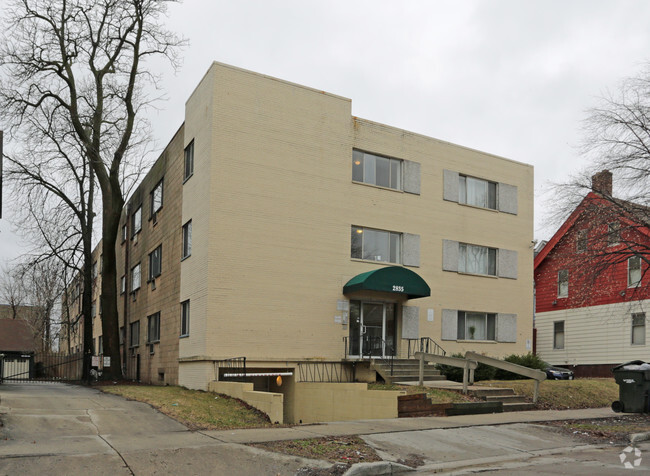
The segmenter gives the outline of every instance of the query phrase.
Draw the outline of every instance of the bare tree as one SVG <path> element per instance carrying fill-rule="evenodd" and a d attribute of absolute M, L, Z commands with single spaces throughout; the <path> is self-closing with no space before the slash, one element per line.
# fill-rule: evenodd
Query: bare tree
<path fill-rule="evenodd" d="M 564 255 L 554 257 L 564 262 L 584 288 L 573 293 L 576 306 L 590 304 L 579 300 L 597 300 L 599 291 L 607 292 L 607 281 L 613 272 L 627 272 L 627 261 L 633 256 L 643 263 L 639 270 L 640 278 L 635 286 L 619 291 L 624 299 L 631 301 L 650 298 L 650 284 L 643 278 L 650 268 L 650 67 L 646 67 L 638 76 L 624 80 L 617 91 L 608 93 L 600 99 L 600 104 L 589 111 L 585 124 L 582 154 L 589 159 L 589 167 L 566 182 L 553 187 L 551 200 L 547 200 L 550 221 L 558 225 L 577 212 L 576 225 L 563 239 L 571 242 Z"/>
<path fill-rule="evenodd" d="M 7 304 L 9 306 L 11 313 L 11 318 L 15 319 L 19 318 L 20 312 L 20 308 L 24 305 L 25 299 L 24 290 L 21 281 L 16 277 L 14 272 L 9 266 L 5 265 L 2 270 L 2 281 L 0 281 L 0 300 Z"/>
<path fill-rule="evenodd" d="M 134 183 L 143 167 L 148 127 L 141 113 L 155 98 L 146 93 L 146 86 L 156 89 L 157 79 L 148 68 L 147 59 L 157 57 L 168 59 L 176 67 L 176 49 L 182 42 L 177 36 L 165 30 L 160 22 L 169 1 L 159 0 L 13 0 L 4 26 L 11 25 L 11 37 L 6 39 L 0 50 L 0 57 L 9 80 L 0 90 L 0 98 L 4 106 L 4 117 L 11 121 L 13 133 L 31 117 L 46 116 L 49 124 L 68 124 L 67 131 L 80 147 L 81 156 L 90 165 L 101 191 L 102 249 L 104 264 L 101 298 L 104 351 L 111 359 L 111 366 L 103 373 L 107 379 L 121 376 L 117 303 L 117 278 L 115 245 L 126 193 Z"/>
<path fill-rule="evenodd" d="M 55 315 L 64 287 L 63 274 L 63 263 L 57 259 L 50 259 L 45 261 L 30 262 L 26 261 L 17 264 L 5 272 L 0 288 L 4 297 L 10 302 L 17 303 L 20 299 L 20 304 L 12 304 L 13 318 L 27 322 L 32 331 L 36 350 L 40 352 L 48 352 L 53 348 L 55 331 L 59 326 L 59 322 Z"/>
<path fill-rule="evenodd" d="M 25 240 L 32 244 L 32 250 L 23 267 L 29 270 L 44 266 L 52 267 L 51 260 L 57 260 L 61 275 L 80 274 L 82 282 L 82 314 L 84 321 L 84 351 L 83 378 L 90 379 L 90 357 L 92 353 L 92 321 L 91 310 L 93 277 L 92 272 L 93 230 L 96 185 L 90 163 L 84 158 L 81 146 L 67 123 L 49 114 L 33 114 L 24 118 L 20 129 L 15 132 L 15 136 L 20 139 L 12 154 L 6 156 L 8 166 L 6 172 L 13 192 L 11 196 L 16 217 L 20 224 L 19 230 Z"/>

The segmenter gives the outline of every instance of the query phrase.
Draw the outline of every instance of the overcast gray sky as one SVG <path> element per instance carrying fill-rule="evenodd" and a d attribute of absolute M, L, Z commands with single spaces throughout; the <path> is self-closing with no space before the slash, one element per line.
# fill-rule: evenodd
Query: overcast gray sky
<path fill-rule="evenodd" d="M 624 78 L 638 73 L 650 57 L 650 2 L 643 0 L 504 0 L 402 1 L 217 0 L 188 0 L 169 9 L 168 27 L 185 36 L 191 44 L 183 51 L 184 66 L 175 74 L 168 69 L 160 69 L 168 99 L 150 113 L 158 151 L 163 148 L 183 121 L 184 103 L 210 65 L 215 60 L 351 98 L 354 115 L 534 165 L 536 204 L 535 238 L 548 240 L 554 230 L 545 225 L 542 194 L 550 182 L 559 181 L 585 166 L 576 149 L 581 139 L 581 123 L 588 108 L 597 104 L 597 98 Z M 20 240 L 12 233 L 11 210 L 5 208 L 0 225 L 0 262 L 21 254 Z"/>

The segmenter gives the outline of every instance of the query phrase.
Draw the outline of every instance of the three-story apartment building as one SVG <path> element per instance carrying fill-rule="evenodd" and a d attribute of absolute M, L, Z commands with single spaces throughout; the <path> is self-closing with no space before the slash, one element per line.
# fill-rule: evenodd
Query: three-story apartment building
<path fill-rule="evenodd" d="M 407 356 L 409 343 L 428 337 L 450 353 L 472 350 L 498 357 L 531 350 L 533 297 L 533 170 L 532 166 L 352 116 L 350 99 L 214 62 L 186 103 L 185 121 L 126 206 L 118 249 L 126 376 L 151 382 L 170 383 L 205 389 L 210 381 L 223 377 L 224 360 L 246 356 L 247 372 L 260 374 L 256 386 L 289 393 L 293 382 L 301 381 L 301 365 L 332 363 L 343 369 L 354 366 L 356 380 L 375 377 L 362 363 L 367 356 Z M 284 374 L 282 389 L 270 376 Z"/>

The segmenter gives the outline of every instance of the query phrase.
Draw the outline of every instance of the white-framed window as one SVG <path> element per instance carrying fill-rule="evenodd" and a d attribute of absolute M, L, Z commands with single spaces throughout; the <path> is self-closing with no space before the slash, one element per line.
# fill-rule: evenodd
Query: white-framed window
<path fill-rule="evenodd" d="M 121 239 L 122 237 L 122 242 L 125 242 L 127 239 L 128 234 L 127 233 L 127 226 L 125 223 L 122 227 L 122 232 Z"/>
<path fill-rule="evenodd" d="M 457 340 L 481 340 L 496 341 L 496 323 L 497 315 L 494 313 L 482 313 L 476 312 L 458 311 L 458 321 Z"/>
<path fill-rule="evenodd" d="M 125 326 L 121 326 L 119 332 L 119 344 L 122 345 L 124 344 L 125 340 L 125 332 L 126 334 Z"/>
<path fill-rule="evenodd" d="M 97 278 L 98 276 L 98 268 L 96 260 L 92 265 L 92 276 L 93 278 Z"/>
<path fill-rule="evenodd" d="M 103 354 L 103 336 L 99 336 L 98 339 L 98 354 Z"/>
<path fill-rule="evenodd" d="M 182 259 L 188 258 L 191 254 L 192 244 L 192 220 L 189 220 L 182 228 Z"/>
<path fill-rule="evenodd" d="M 569 289 L 569 270 L 559 270 L 558 273 L 558 287 L 557 294 L 558 298 L 568 297 Z"/>
<path fill-rule="evenodd" d="M 139 345 L 139 338 L 140 322 L 138 319 L 138 321 L 131 323 L 130 324 L 130 347 L 138 347 Z"/>
<path fill-rule="evenodd" d="M 151 193 L 151 211 L 150 215 L 153 217 L 163 206 L 163 179 L 161 179 L 156 185 L 153 189 Z"/>
<path fill-rule="evenodd" d="M 497 210 L 497 183 L 465 175 L 459 175 L 459 203 L 485 208 Z"/>
<path fill-rule="evenodd" d="M 161 341 L 160 340 L 160 312 L 155 313 L 155 314 L 148 316 L 148 322 L 147 343 L 149 344 Z"/>
<path fill-rule="evenodd" d="M 483 246 L 459 243 L 459 258 L 458 271 L 464 273 L 497 276 L 497 249 Z"/>
<path fill-rule="evenodd" d="M 140 205 L 135 211 L 132 216 L 132 236 L 134 236 L 141 231 L 142 223 L 142 208 Z"/>
<path fill-rule="evenodd" d="M 154 251 L 149 254 L 149 275 L 148 279 L 152 280 L 161 275 L 162 267 L 162 245 L 159 245 Z"/>
<path fill-rule="evenodd" d="M 642 274 L 641 273 L 641 258 L 638 256 L 632 256 L 627 260 L 628 266 L 628 287 L 634 287 L 638 286 L 641 281 Z"/>
<path fill-rule="evenodd" d="M 194 140 L 192 140 L 185 149 L 184 154 L 184 182 L 188 179 L 193 175 L 194 165 Z"/>
<path fill-rule="evenodd" d="M 189 335 L 190 323 L 190 300 L 187 300 L 181 303 L 181 316 L 180 337 L 184 337 Z"/>
<path fill-rule="evenodd" d="M 555 321 L 553 328 L 553 349 L 557 349 L 560 350 L 565 348 L 565 321 Z"/>
<path fill-rule="evenodd" d="M 131 292 L 135 291 L 139 289 L 141 285 L 141 266 L 139 262 L 137 265 L 132 268 L 131 273 Z"/>
<path fill-rule="evenodd" d="M 608 225 L 607 235 L 608 241 L 608 246 L 614 246 L 620 243 L 620 222 L 614 222 L 609 224 Z"/>
<path fill-rule="evenodd" d="M 357 182 L 361 182 L 393 189 L 398 190 L 402 190 L 402 160 L 373 154 L 354 149 L 353 151 L 352 180 Z"/>
<path fill-rule="evenodd" d="M 121 277 L 120 288 L 120 293 L 123 294 L 126 292 L 126 275 L 124 275 Z"/>
<path fill-rule="evenodd" d="M 646 338 L 646 318 L 645 313 L 633 313 L 632 318 L 631 341 L 632 345 L 645 345 Z"/>
<path fill-rule="evenodd" d="M 401 263 L 401 248 L 402 234 L 400 233 L 361 227 L 352 225 L 351 230 L 351 258 L 393 263 Z"/>

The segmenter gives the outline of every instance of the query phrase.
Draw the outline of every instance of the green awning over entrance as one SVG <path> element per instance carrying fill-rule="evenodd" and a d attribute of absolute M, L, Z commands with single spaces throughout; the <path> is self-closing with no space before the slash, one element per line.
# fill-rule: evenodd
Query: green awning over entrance
<path fill-rule="evenodd" d="M 367 272 L 358 275 L 348 281 L 343 288 L 343 295 L 365 290 L 396 293 L 403 294 L 407 294 L 409 299 L 428 297 L 431 293 L 430 288 L 424 280 L 416 273 L 408 269 L 398 266 L 390 266 Z"/>

